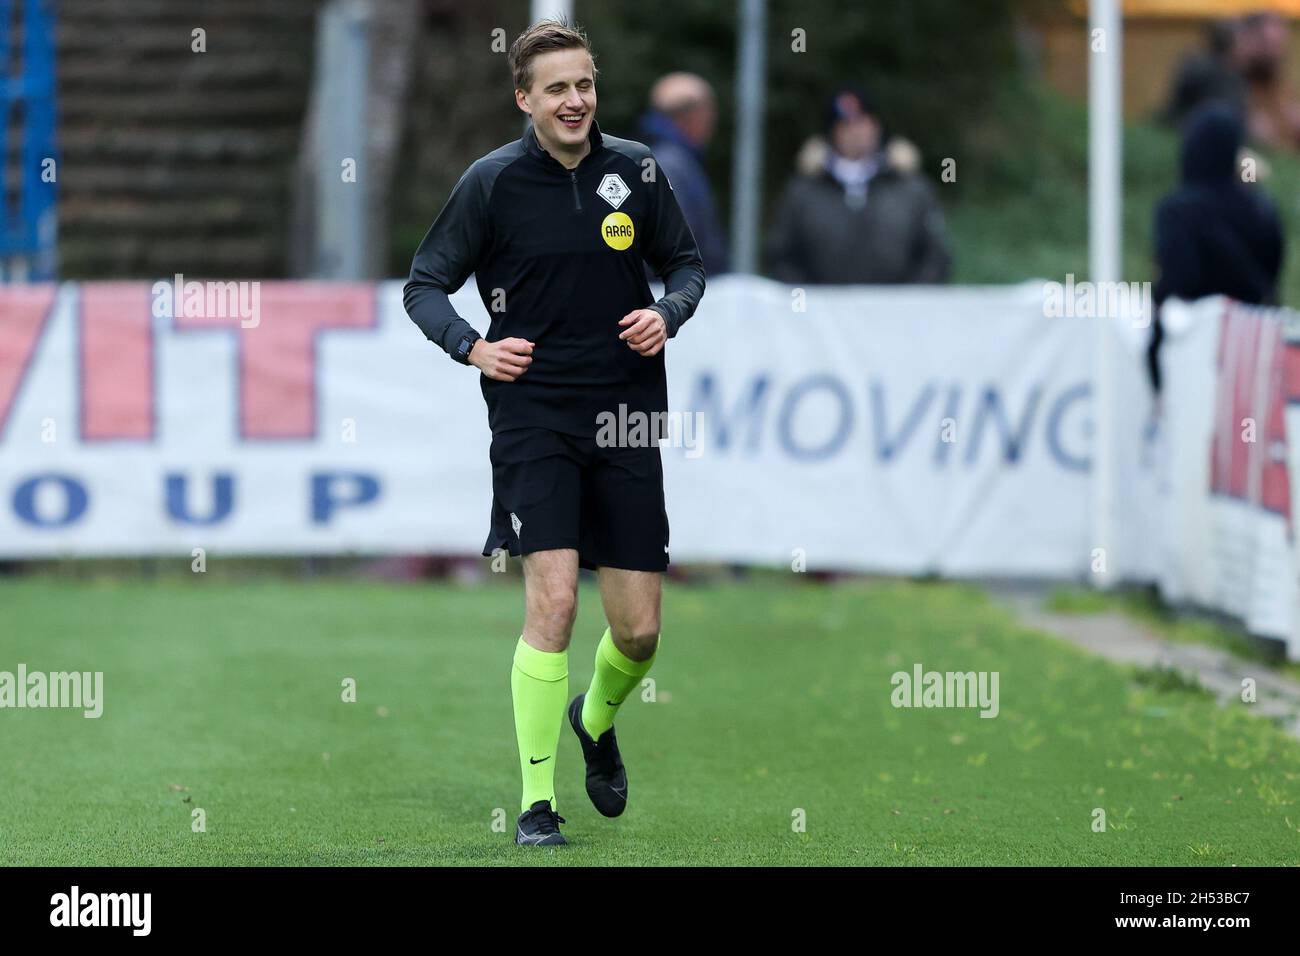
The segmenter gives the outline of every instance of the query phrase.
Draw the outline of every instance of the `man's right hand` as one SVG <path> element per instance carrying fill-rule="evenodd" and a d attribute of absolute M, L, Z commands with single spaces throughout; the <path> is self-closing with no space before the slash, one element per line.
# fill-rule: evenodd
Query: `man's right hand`
<path fill-rule="evenodd" d="M 468 357 L 469 363 L 475 366 L 490 379 L 509 382 L 514 381 L 525 372 L 532 361 L 531 355 L 534 348 L 534 343 L 518 338 L 508 338 L 493 343 L 481 338 L 475 342 Z"/>

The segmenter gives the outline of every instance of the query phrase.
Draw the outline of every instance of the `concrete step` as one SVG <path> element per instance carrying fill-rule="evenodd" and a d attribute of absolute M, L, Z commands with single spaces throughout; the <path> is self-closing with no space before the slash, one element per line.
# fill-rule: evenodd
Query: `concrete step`
<path fill-rule="evenodd" d="M 89 90 L 99 92 L 128 93 L 151 92 L 166 88 L 206 90 L 289 85 L 305 89 L 310 81 L 310 64 L 303 58 L 281 56 L 274 52 L 247 52 L 211 58 L 189 55 L 145 58 L 142 62 L 132 62 L 127 56 L 67 57 L 59 67 L 59 88 L 62 95 Z"/>
<path fill-rule="evenodd" d="M 61 98 L 60 109 L 62 122 L 66 125 L 98 125 L 107 122 L 133 122 L 155 127 L 170 124 L 205 126 L 216 123 L 244 126 L 300 122 L 306 103 L 305 91 L 292 85 L 239 91 L 212 91 L 172 89 L 165 91 L 116 94 L 112 92 L 90 91 L 72 93 Z"/>
<path fill-rule="evenodd" d="M 284 177 L 278 169 L 262 164 L 215 164 L 197 167 L 160 164 L 144 166 L 134 163 L 117 165 L 65 163 L 62 187 L 65 200 L 86 196 L 155 197 L 163 199 L 180 196 L 232 194 L 261 201 L 278 199 L 284 192 Z"/>
<path fill-rule="evenodd" d="M 110 242 L 63 235 L 59 244 L 63 270 L 84 277 L 105 277 L 123 279 L 154 279 L 171 276 L 178 272 L 193 278 L 261 278 L 283 272 L 283 247 L 277 237 L 245 236 L 237 238 L 189 239 L 171 239 L 164 246 L 147 236 L 123 235 Z"/>
<path fill-rule="evenodd" d="M 165 199 L 147 199 L 119 195 L 69 194 L 66 189 L 60 207 L 60 221 L 85 234 L 108 235 L 138 231 L 157 237 L 165 235 L 235 235 L 247 230 L 279 229 L 284 217 L 279 205 L 225 192 L 211 196 L 184 196 Z"/>
<path fill-rule="evenodd" d="M 60 256 L 65 276 L 147 278 L 181 271 L 193 276 L 264 277 L 283 274 L 292 178 L 309 91 L 319 0 L 62 0 L 56 38 L 59 63 L 61 186 Z M 192 30 L 206 30 L 206 53 L 192 51 Z"/>
<path fill-rule="evenodd" d="M 204 21 L 219 18 L 220 22 L 271 21 L 282 23 L 301 23 L 311 19 L 321 0 L 218 0 L 125 0 L 83 0 L 73 3 L 64 0 L 60 14 L 61 19 L 68 22 L 113 24 L 125 21 L 178 22 L 203 27 Z"/>
<path fill-rule="evenodd" d="M 261 51 L 311 50 L 313 39 L 308 20 L 301 23 L 253 22 L 230 22 L 216 15 L 209 18 L 194 18 L 169 24 L 160 24 L 123 21 L 84 22 L 66 17 L 61 18 L 56 35 L 56 46 L 59 57 L 95 56 L 110 50 L 114 56 L 146 54 L 153 56 L 186 55 L 199 57 Z M 192 32 L 198 26 L 206 30 L 206 52 L 195 52 Z"/>
<path fill-rule="evenodd" d="M 153 129 L 125 129 L 109 125 L 101 127 L 64 128 L 60 134 L 60 148 L 66 162 L 106 161 L 115 164 L 145 163 L 194 164 L 233 162 L 280 162 L 296 153 L 301 136 L 296 126 L 244 129 L 229 126 L 199 130 Z"/>

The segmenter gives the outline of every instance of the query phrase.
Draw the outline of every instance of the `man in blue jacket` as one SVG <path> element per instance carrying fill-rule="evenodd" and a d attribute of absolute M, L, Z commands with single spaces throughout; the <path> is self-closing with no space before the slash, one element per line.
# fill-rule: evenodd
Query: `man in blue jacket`
<path fill-rule="evenodd" d="M 695 74 L 677 72 L 664 75 L 651 90 L 651 110 L 641 119 L 641 134 L 672 186 L 673 191 L 698 245 L 707 276 L 715 276 L 729 271 L 729 257 L 726 236 L 703 164 L 703 153 L 713 136 L 717 118 L 716 98 L 710 84 Z"/>

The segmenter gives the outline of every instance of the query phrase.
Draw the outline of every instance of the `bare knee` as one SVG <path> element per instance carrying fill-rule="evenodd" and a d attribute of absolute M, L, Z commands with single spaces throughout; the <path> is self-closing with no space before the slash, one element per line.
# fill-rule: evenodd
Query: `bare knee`
<path fill-rule="evenodd" d="M 577 597 L 576 588 L 566 583 L 555 583 L 528 589 L 525 633 L 545 649 L 556 651 L 564 650 L 568 646 L 577 612 Z"/>
<path fill-rule="evenodd" d="M 525 556 L 524 563 L 526 606 L 524 634 L 529 644 L 547 651 L 562 651 L 567 649 L 577 611 L 577 590 L 578 556 L 576 550 L 553 550 L 533 553 Z"/>
<path fill-rule="evenodd" d="M 660 624 L 658 611 L 647 611 L 641 614 L 610 624 L 611 636 L 616 646 L 625 656 L 634 661 L 646 661 L 656 652 L 659 638 Z"/>

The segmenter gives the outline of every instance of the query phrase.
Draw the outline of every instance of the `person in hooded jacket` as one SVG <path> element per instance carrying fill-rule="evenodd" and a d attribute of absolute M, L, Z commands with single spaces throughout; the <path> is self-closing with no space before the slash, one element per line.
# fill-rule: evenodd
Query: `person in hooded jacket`
<path fill-rule="evenodd" d="M 1192 114 L 1185 128 L 1181 157 L 1182 175 L 1180 185 L 1160 201 L 1155 214 L 1155 254 L 1159 275 L 1154 290 L 1156 313 L 1148 355 L 1148 367 L 1154 390 L 1159 394 L 1162 382 L 1159 354 L 1164 332 L 1159 312 L 1164 301 L 1174 297 L 1190 302 L 1209 295 L 1222 295 L 1249 304 L 1275 304 L 1285 242 L 1276 206 L 1254 182 L 1246 181 L 1238 156 L 1245 131 L 1240 113 L 1221 104 L 1210 104 Z"/>
<path fill-rule="evenodd" d="M 861 89 L 845 88 L 836 93 L 827 104 L 826 127 L 828 145 L 815 169 L 797 174 L 788 183 L 765 241 L 766 274 L 787 284 L 938 284 L 947 282 L 951 272 L 951 254 L 942 210 L 933 186 L 924 176 L 898 159 L 915 149 L 897 150 L 886 136 L 877 108 Z"/>

